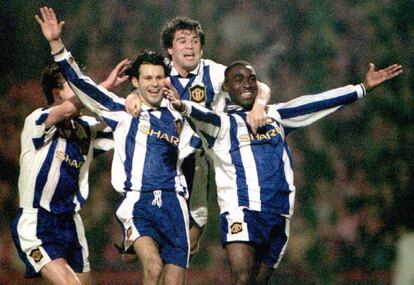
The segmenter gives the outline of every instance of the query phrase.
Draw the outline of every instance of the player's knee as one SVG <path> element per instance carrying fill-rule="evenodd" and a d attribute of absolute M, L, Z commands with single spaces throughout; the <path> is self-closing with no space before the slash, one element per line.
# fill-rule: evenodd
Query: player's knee
<path fill-rule="evenodd" d="M 150 279 L 156 281 L 160 278 L 163 266 L 163 265 L 162 261 L 158 258 L 149 258 L 143 265 L 143 272 L 146 279 Z"/>
<path fill-rule="evenodd" d="M 234 280 L 234 284 L 240 285 L 245 284 L 253 284 L 254 277 L 253 272 L 253 268 L 242 262 L 239 263 L 241 264 L 233 265 L 231 268 L 232 279 Z"/>
<path fill-rule="evenodd" d="M 240 285 L 244 285 L 253 284 L 253 279 L 254 281 L 253 274 L 250 272 L 237 272 L 239 273 L 232 272 L 232 278 L 234 282 L 234 284 Z"/>

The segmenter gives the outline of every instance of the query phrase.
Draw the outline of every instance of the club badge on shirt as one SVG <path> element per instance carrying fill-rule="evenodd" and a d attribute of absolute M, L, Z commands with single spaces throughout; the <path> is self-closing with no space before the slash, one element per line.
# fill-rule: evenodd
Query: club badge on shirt
<path fill-rule="evenodd" d="M 36 248 L 31 251 L 30 255 L 36 263 L 40 262 L 43 257 L 43 256 L 39 248 Z"/>
<path fill-rule="evenodd" d="M 198 103 L 205 102 L 206 98 L 206 86 L 196 85 L 190 88 L 191 101 Z"/>

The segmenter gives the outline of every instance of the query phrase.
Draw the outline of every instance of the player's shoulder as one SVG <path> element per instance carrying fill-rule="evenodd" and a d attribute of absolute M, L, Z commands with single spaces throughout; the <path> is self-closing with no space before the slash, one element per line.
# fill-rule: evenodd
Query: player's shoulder
<path fill-rule="evenodd" d="M 45 118 L 41 121 L 43 121 L 46 119 L 49 112 L 49 108 L 38 108 L 34 110 L 27 116 L 26 115 L 25 122 L 36 122 L 43 117 Z"/>
<path fill-rule="evenodd" d="M 220 63 L 218 63 L 212 60 L 208 59 L 202 59 L 202 60 L 204 64 L 204 66 L 209 66 L 210 68 L 219 69 L 223 69 L 223 71 L 226 67 L 226 66 Z"/>

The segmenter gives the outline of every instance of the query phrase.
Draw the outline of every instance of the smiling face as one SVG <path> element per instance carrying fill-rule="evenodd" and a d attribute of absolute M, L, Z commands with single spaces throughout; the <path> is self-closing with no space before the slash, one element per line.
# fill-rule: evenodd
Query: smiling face
<path fill-rule="evenodd" d="M 223 90 L 229 93 L 231 100 L 236 104 L 241 106 L 247 110 L 251 109 L 254 103 L 258 90 L 257 80 L 256 73 L 252 66 L 239 63 L 233 66 L 228 69 L 226 73 L 225 81 L 223 84 Z"/>
<path fill-rule="evenodd" d="M 169 55 L 171 56 L 174 66 L 181 76 L 185 76 L 191 71 L 195 69 L 198 65 L 201 59 L 202 53 L 202 48 L 200 39 L 195 32 L 188 30 L 177 30 L 174 35 L 172 47 L 167 49 Z"/>
<path fill-rule="evenodd" d="M 132 80 L 134 86 L 138 87 L 141 100 L 146 105 L 150 107 L 157 108 L 159 107 L 163 98 L 163 89 L 165 85 L 164 81 L 166 77 L 165 72 L 163 66 L 159 65 L 147 64 L 141 64 L 139 68 L 139 77 L 138 79 L 134 77 Z"/>

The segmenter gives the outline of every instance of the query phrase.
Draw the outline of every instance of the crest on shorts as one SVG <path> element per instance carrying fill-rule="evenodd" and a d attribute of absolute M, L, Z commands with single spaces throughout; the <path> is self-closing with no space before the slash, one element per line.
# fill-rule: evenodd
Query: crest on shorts
<path fill-rule="evenodd" d="M 43 256 L 39 248 L 36 248 L 31 251 L 30 255 L 36 263 L 40 262 L 43 257 Z"/>
<path fill-rule="evenodd" d="M 206 99 L 206 87 L 199 85 L 195 85 L 190 88 L 191 101 L 198 103 L 204 102 Z"/>
<path fill-rule="evenodd" d="M 243 230 L 242 225 L 242 223 L 238 222 L 233 223 L 230 227 L 231 233 L 231 234 L 235 234 L 239 233 Z"/>
<path fill-rule="evenodd" d="M 128 239 L 131 235 L 132 233 L 132 228 L 130 227 L 128 228 L 126 234 Z"/>

